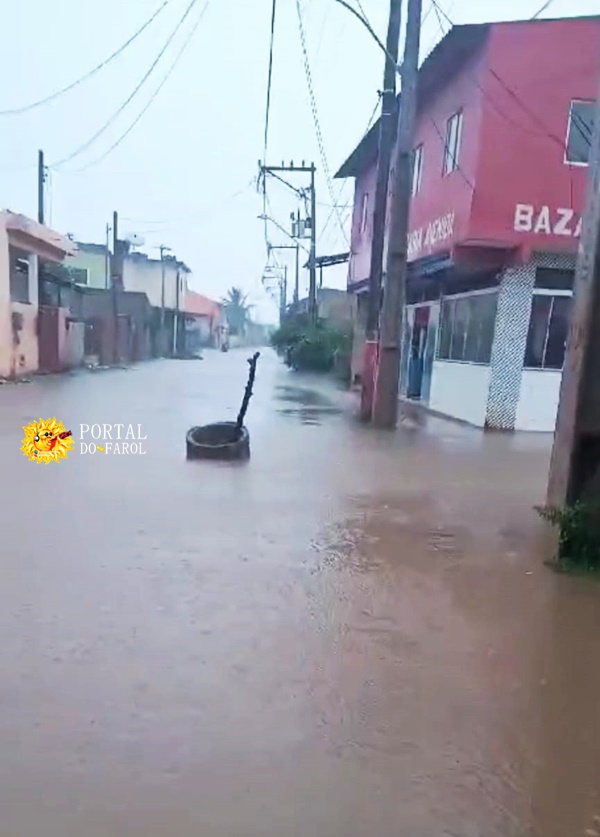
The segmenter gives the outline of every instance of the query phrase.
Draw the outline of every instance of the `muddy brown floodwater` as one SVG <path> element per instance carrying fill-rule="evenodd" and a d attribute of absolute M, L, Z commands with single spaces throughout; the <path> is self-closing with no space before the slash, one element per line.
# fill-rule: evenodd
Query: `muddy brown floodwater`
<path fill-rule="evenodd" d="M 393 837 L 571 837 L 600 833 L 600 587 L 590 581 L 556 576 L 544 567 L 539 527 L 531 506 L 542 499 L 550 446 L 547 436 L 491 436 L 436 420 L 420 428 L 406 424 L 390 435 L 360 427 L 349 417 L 350 396 L 286 371 L 268 351 L 261 358 L 249 416 L 253 458 L 246 467 L 184 461 L 185 431 L 193 424 L 234 417 L 246 377 L 245 353 L 231 351 L 196 362 L 159 361 L 127 371 L 100 372 L 0 388 L 0 448 L 3 482 L 0 606 L 0 837 Z M 23 424 L 54 415 L 78 436 L 80 423 L 140 423 L 147 438 L 145 456 L 70 455 L 67 461 L 37 466 L 20 453 Z"/>

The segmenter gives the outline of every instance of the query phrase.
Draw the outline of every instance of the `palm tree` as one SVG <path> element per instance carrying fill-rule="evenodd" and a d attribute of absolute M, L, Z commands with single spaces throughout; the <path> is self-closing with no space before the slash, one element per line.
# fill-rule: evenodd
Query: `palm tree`
<path fill-rule="evenodd" d="M 253 306 L 247 303 L 247 296 L 240 288 L 233 286 L 227 293 L 227 295 L 223 298 L 222 303 L 229 326 L 230 335 L 244 335 L 246 326 L 250 319 L 250 311 Z"/>

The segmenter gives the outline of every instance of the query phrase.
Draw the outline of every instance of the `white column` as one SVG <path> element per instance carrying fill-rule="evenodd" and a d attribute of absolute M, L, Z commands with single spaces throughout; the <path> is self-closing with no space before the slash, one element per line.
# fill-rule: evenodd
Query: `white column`
<path fill-rule="evenodd" d="M 38 284 L 39 270 L 39 256 L 30 253 L 28 260 L 28 274 L 29 278 L 28 287 L 28 296 L 30 304 L 32 305 L 37 309 L 39 306 L 39 288 Z"/>

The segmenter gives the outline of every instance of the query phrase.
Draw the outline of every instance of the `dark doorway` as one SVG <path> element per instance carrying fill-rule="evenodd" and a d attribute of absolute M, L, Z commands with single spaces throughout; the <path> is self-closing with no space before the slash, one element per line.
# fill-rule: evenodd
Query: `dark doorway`
<path fill-rule="evenodd" d="M 430 306 L 422 306 L 415 308 L 414 319 L 410 349 L 407 395 L 410 399 L 420 400 L 422 392 L 423 374 L 423 369 L 429 322 Z"/>

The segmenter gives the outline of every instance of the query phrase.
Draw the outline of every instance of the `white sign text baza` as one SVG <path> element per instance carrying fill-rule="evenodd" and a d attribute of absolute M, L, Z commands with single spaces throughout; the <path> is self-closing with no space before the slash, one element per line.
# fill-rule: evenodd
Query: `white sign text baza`
<path fill-rule="evenodd" d="M 577 238 L 581 235 L 582 218 L 570 208 L 554 208 L 547 206 L 537 207 L 526 204 L 516 204 L 513 227 L 516 232 L 564 236 Z"/>

